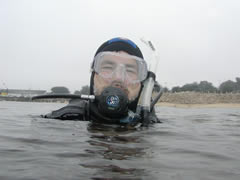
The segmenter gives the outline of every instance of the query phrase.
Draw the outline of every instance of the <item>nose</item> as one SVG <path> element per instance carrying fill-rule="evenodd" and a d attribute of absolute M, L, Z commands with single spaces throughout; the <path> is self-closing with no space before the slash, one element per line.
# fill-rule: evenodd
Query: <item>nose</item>
<path fill-rule="evenodd" d="M 115 81 L 119 81 L 124 82 L 125 80 L 125 78 L 126 74 L 125 69 L 123 65 L 119 65 L 115 70 L 115 72 L 113 74 L 113 78 Z"/>

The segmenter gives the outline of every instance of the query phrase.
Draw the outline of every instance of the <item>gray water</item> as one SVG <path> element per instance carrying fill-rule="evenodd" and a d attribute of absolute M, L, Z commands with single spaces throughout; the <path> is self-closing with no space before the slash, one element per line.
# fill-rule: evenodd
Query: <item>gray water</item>
<path fill-rule="evenodd" d="M 240 180 L 240 109 L 234 108 L 188 108 L 156 107 L 157 114 L 163 123 L 154 125 L 148 128 L 139 128 L 135 130 L 127 130 L 117 126 L 98 125 L 82 121 L 64 121 L 40 118 L 39 115 L 43 114 L 62 107 L 65 104 L 43 103 L 7 102 L 0 100 L 0 179 L 21 179 L 25 180 L 32 179 L 80 179 L 109 180 L 113 179 L 124 180 L 146 179 L 152 180 L 159 179 L 166 180 L 170 179 L 183 180 Z"/>

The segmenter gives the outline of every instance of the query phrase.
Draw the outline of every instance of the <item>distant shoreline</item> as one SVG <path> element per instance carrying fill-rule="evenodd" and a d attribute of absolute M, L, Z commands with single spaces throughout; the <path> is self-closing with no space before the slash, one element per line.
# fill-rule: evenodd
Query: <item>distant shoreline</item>
<path fill-rule="evenodd" d="M 180 92 L 176 93 L 164 93 L 157 104 L 158 106 L 179 107 L 240 107 L 240 93 L 223 93 L 225 94 L 217 93 L 209 93 L 189 92 Z"/>
<path fill-rule="evenodd" d="M 156 104 L 156 106 L 161 107 L 168 107 L 185 108 L 240 108 L 240 103 L 236 104 L 226 103 L 208 104 L 182 104 L 172 103 L 160 102 Z"/>
<path fill-rule="evenodd" d="M 239 108 L 240 106 L 240 93 L 223 93 L 225 94 L 217 93 L 209 93 L 189 92 L 180 92 L 176 93 L 164 93 L 157 103 L 157 106 L 179 107 L 230 107 L 235 108 L 233 107 Z M 68 100 L 64 99 L 46 99 L 36 100 L 32 101 L 30 97 L 16 97 L 0 96 L 0 101 L 3 100 L 7 101 L 34 102 L 51 102 L 64 103 L 68 103 Z"/>
<path fill-rule="evenodd" d="M 41 102 L 56 103 L 67 103 L 68 101 L 69 100 L 59 98 L 57 99 L 44 99 L 32 100 L 31 97 L 22 97 L 24 96 L 18 97 L 12 97 L 4 96 L 0 96 L 0 101 L 5 101 L 20 102 Z"/>

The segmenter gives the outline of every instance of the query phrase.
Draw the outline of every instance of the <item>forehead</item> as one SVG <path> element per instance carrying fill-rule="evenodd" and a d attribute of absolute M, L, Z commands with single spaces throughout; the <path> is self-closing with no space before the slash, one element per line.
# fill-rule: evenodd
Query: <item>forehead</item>
<path fill-rule="evenodd" d="M 138 63 L 136 63 L 136 59 L 134 59 L 134 57 L 125 52 L 121 51 L 119 52 L 117 52 L 113 54 L 105 54 L 104 56 L 104 60 L 105 60 L 117 63 L 124 64 L 132 64 L 134 65 Z"/>

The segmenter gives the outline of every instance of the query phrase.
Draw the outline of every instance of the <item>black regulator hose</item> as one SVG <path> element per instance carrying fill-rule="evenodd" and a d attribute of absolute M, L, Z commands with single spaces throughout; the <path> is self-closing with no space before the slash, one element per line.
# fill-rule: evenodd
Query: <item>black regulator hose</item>
<path fill-rule="evenodd" d="M 67 94 L 50 94 L 46 95 L 41 95 L 32 97 L 32 100 L 41 99 L 49 99 L 58 98 L 73 99 L 79 99 L 90 100 L 94 100 L 95 98 L 95 96 L 93 95 L 83 95 Z"/>

